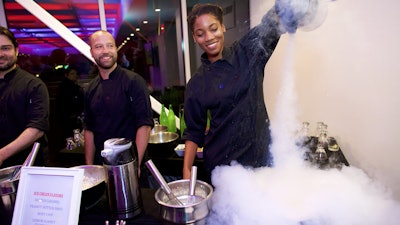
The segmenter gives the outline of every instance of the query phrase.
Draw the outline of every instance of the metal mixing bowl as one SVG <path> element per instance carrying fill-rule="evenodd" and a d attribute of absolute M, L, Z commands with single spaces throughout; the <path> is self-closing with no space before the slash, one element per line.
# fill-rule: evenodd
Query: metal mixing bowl
<path fill-rule="evenodd" d="M 179 137 L 178 133 L 172 132 L 160 132 L 156 133 L 150 134 L 149 143 L 152 144 L 157 144 L 168 143 L 177 140 Z"/>
<path fill-rule="evenodd" d="M 156 191 L 155 195 L 155 199 L 161 207 L 161 217 L 165 220 L 174 223 L 182 224 L 189 223 L 193 223 L 199 221 L 203 219 L 208 215 L 209 211 L 209 202 L 211 197 L 213 193 L 213 189 L 211 185 L 203 181 L 197 180 L 195 187 L 196 200 L 191 202 L 186 201 L 190 198 L 189 191 L 189 185 L 190 181 L 186 179 L 182 180 L 179 180 L 168 183 L 169 186 L 172 192 L 184 205 L 178 205 L 171 202 L 167 194 L 160 188 Z"/>
<path fill-rule="evenodd" d="M 168 131 L 168 127 L 164 125 L 159 124 L 155 124 L 152 130 L 151 129 L 151 134 L 153 134 L 161 132 L 166 132 Z"/>
<path fill-rule="evenodd" d="M 101 199 L 105 193 L 106 187 L 105 183 L 106 177 L 105 170 L 103 166 L 97 165 L 83 165 L 79 166 L 71 167 L 74 168 L 84 169 L 84 177 L 82 185 L 81 209 L 82 210 L 87 210 L 91 208 L 97 204 Z"/>
<path fill-rule="evenodd" d="M 0 218 L 1 224 L 2 224 L 6 225 L 11 224 L 16 200 L 16 196 L 18 188 L 19 180 L 19 179 L 14 180 L 10 180 L 10 179 L 15 173 L 17 171 L 21 169 L 21 165 L 17 165 L 19 166 L 14 166 L 1 169 L 0 170 L 0 192 L 1 196 L 0 203 Z"/>
<path fill-rule="evenodd" d="M 157 132 L 159 133 L 150 134 L 149 143 L 147 150 L 149 158 L 160 158 L 169 157 L 175 154 L 174 149 L 176 146 L 178 141 L 176 140 L 180 137 L 177 133 L 171 132 Z"/>

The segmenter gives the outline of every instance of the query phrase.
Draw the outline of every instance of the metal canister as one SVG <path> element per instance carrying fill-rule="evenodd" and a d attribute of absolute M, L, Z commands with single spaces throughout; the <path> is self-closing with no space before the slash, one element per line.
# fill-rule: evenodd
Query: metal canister
<path fill-rule="evenodd" d="M 117 219 L 128 219 L 136 216 L 142 213 L 143 207 L 138 176 L 138 161 L 136 158 L 135 154 L 132 154 L 132 143 L 130 140 L 123 138 L 108 139 L 104 144 L 104 150 L 101 152 L 104 159 L 104 167 L 106 171 L 106 175 L 107 193 L 111 212 L 112 212 Z"/>

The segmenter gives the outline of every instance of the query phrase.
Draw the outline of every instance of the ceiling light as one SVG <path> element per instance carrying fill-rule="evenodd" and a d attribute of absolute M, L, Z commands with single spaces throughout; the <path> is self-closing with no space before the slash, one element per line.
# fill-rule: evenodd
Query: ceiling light
<path fill-rule="evenodd" d="M 160 12 L 162 10 L 160 8 L 156 8 L 155 11 L 156 12 Z"/>
<path fill-rule="evenodd" d="M 145 20 L 144 19 L 143 24 L 148 24 L 148 22 L 149 21 Z"/>

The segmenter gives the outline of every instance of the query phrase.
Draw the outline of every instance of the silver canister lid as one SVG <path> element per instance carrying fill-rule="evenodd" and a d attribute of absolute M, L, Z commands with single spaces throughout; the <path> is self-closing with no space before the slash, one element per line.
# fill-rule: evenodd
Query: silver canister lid
<path fill-rule="evenodd" d="M 133 161 L 133 157 L 131 149 L 132 148 L 132 144 L 131 140 L 124 138 L 111 138 L 113 139 L 109 139 L 104 142 L 104 148 L 101 152 L 101 156 L 103 157 L 104 161 L 105 164 L 112 165 L 120 165 L 128 163 L 132 161 Z"/>

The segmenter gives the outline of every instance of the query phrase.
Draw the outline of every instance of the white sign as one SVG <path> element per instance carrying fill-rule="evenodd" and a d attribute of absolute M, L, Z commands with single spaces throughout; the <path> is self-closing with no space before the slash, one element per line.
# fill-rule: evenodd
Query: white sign
<path fill-rule="evenodd" d="M 84 170 L 75 168 L 36 167 L 23 167 L 18 187 L 16 202 L 13 215 L 12 225 L 69 225 L 78 224 Z"/>

